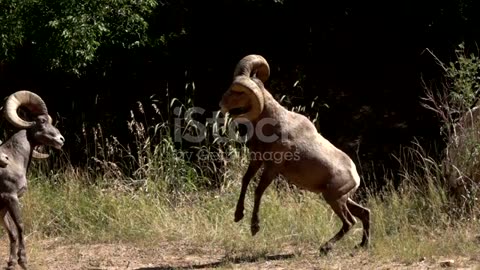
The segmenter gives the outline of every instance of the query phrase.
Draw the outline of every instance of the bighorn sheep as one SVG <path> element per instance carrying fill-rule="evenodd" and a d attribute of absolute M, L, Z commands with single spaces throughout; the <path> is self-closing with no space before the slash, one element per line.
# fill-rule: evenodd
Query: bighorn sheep
<path fill-rule="evenodd" d="M 360 247 L 369 247 L 370 210 L 358 204 L 351 199 L 352 195 L 360 185 L 360 178 L 356 170 L 356 166 L 348 156 L 319 134 L 311 121 L 305 116 L 288 110 L 278 103 L 274 98 L 264 87 L 264 83 L 270 75 L 270 69 L 268 63 L 262 56 L 251 54 L 240 60 L 235 69 L 233 82 L 229 88 L 223 95 L 219 104 L 221 112 L 225 115 L 229 114 L 234 121 L 245 124 L 250 127 L 251 135 L 247 142 L 250 153 L 250 162 L 246 172 L 243 177 L 240 194 L 236 207 L 234 222 L 238 222 L 243 218 L 245 193 L 250 180 L 263 165 L 264 169 L 255 191 L 254 203 L 251 220 L 251 231 L 252 237 L 260 230 L 258 213 L 263 193 L 276 176 L 282 175 L 289 181 L 301 188 L 317 193 L 322 193 L 324 198 L 344 224 L 338 233 L 320 247 L 320 251 L 326 253 L 331 250 L 335 243 L 343 237 L 356 222 L 355 216 L 363 222 L 363 234 Z"/>
<path fill-rule="evenodd" d="M 2 218 L 1 222 L 8 234 L 10 245 L 10 252 L 7 269 L 14 269 L 18 258 L 18 263 L 23 269 L 27 269 L 27 261 L 25 248 L 24 227 L 21 216 L 19 198 L 23 195 L 27 188 L 27 183 L 26 174 L 32 157 L 34 157 L 34 147 L 41 145 L 46 145 L 61 149 L 64 143 L 64 138 L 56 127 L 52 126 L 52 120 L 48 113 L 45 102 L 36 94 L 28 91 L 18 91 L 9 96 L 5 104 L 4 110 L 6 119 L 16 127 L 20 129 L 5 141 L 0 147 L 0 153 L 5 154 L 8 159 L 8 165 L 0 169 L 0 214 Z M 21 107 L 25 107 L 30 113 L 31 118 L 27 121 L 19 117 L 17 110 Z M 49 155 L 41 154 L 42 159 Z"/>

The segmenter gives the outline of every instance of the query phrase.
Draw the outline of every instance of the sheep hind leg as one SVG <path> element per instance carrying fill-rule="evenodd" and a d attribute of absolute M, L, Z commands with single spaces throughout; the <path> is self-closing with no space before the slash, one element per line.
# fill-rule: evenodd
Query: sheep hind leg
<path fill-rule="evenodd" d="M 370 210 L 360 205 L 349 198 L 347 201 L 347 204 L 348 208 L 353 215 L 361 220 L 363 227 L 363 234 L 361 243 L 356 247 L 367 247 L 369 246 L 370 234 Z"/>
<path fill-rule="evenodd" d="M 251 233 L 253 237 L 258 232 L 260 228 L 259 223 L 259 216 L 258 214 L 262 196 L 267 187 L 272 183 L 273 179 L 277 176 L 277 172 L 272 168 L 265 168 L 263 172 L 260 180 L 255 190 L 254 204 L 252 213 L 251 226 Z"/>
<path fill-rule="evenodd" d="M 10 244 L 9 258 L 7 264 L 7 270 L 14 270 L 17 262 L 17 245 L 18 237 L 15 230 L 14 229 L 12 221 L 8 213 L 6 208 L 5 208 L 1 210 L 0 209 L 0 214 L 2 218 L 1 221 L 2 225 L 4 228 L 8 236 Z"/>
<path fill-rule="evenodd" d="M 355 218 L 350 212 L 347 206 L 347 201 L 348 197 L 346 195 L 334 200 L 326 200 L 329 205 L 330 205 L 332 209 L 342 221 L 342 226 L 340 230 L 329 240 L 321 246 L 320 251 L 321 253 L 326 254 L 331 250 L 336 242 L 343 238 L 343 237 L 352 227 L 356 222 Z"/>

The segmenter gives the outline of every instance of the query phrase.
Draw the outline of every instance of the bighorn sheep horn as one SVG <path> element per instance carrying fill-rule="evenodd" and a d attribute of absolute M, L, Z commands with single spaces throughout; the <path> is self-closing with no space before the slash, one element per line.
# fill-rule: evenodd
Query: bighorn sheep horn
<path fill-rule="evenodd" d="M 5 116 L 8 121 L 18 128 L 28 128 L 32 127 L 35 123 L 30 121 L 26 121 L 20 118 L 17 112 L 18 108 L 22 106 L 26 107 L 33 115 L 39 115 L 43 114 L 48 115 L 48 111 L 45 102 L 38 95 L 34 93 L 29 91 L 23 90 L 24 91 L 19 91 L 9 96 L 6 102 L 5 107 Z M 50 122 L 52 117 L 49 117 Z"/>
<path fill-rule="evenodd" d="M 262 91 L 263 86 L 259 86 L 259 81 L 252 78 L 256 78 L 260 80 L 262 84 L 269 78 L 270 72 L 270 68 L 268 63 L 265 58 L 259 55 L 252 54 L 241 59 L 235 68 L 234 75 L 234 80 L 231 86 L 231 91 L 236 92 L 244 92 L 249 96 L 251 103 L 251 107 L 244 113 L 237 116 L 237 121 L 242 122 L 241 119 L 246 119 L 250 121 L 257 119 L 264 109 L 264 104 L 265 100 L 263 90 Z"/>
<path fill-rule="evenodd" d="M 32 127 L 35 123 L 34 122 L 26 121 L 20 118 L 17 112 L 18 108 L 22 106 L 26 107 L 33 115 L 39 115 L 44 114 L 48 115 L 48 119 L 49 123 L 52 123 L 52 119 L 48 112 L 45 102 L 41 98 L 41 97 L 34 93 L 29 91 L 23 90 L 24 91 L 19 91 L 9 96 L 6 102 L 5 107 L 5 116 L 8 121 L 18 128 L 28 128 Z M 44 159 L 49 157 L 49 154 L 41 153 L 34 149 L 32 155 L 35 159 Z"/>
<path fill-rule="evenodd" d="M 241 59 L 236 66 L 234 73 L 234 80 L 238 76 L 256 77 L 260 79 L 263 83 L 269 78 L 270 72 L 270 68 L 268 63 L 265 58 L 259 55 L 251 54 L 253 55 L 248 55 Z"/>
<path fill-rule="evenodd" d="M 244 118 L 252 121 L 256 120 L 263 111 L 264 107 L 264 94 L 262 89 L 251 79 L 244 76 L 238 76 L 233 82 L 231 87 L 232 91 L 237 92 L 243 92 L 249 97 L 250 101 L 250 107 L 245 113 L 241 114 L 236 118 L 240 119 Z"/>
<path fill-rule="evenodd" d="M 32 152 L 32 157 L 36 159 L 45 159 L 49 157 L 49 154 L 45 153 L 42 153 L 38 151 L 35 148 Z"/>

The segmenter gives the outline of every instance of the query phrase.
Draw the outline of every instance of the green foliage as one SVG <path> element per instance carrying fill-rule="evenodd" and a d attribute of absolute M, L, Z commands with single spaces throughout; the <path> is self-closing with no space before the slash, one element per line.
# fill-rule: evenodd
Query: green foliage
<path fill-rule="evenodd" d="M 2 1 L 1 6 L 4 15 L 0 15 L 1 39 L 0 43 L 3 54 L 0 56 L 5 59 L 11 59 L 15 57 L 14 50 L 19 47 L 27 47 L 32 49 L 34 56 L 50 69 L 61 69 L 79 76 L 89 64 L 93 63 L 97 56 L 97 52 L 100 47 L 112 48 L 131 49 L 143 46 L 149 41 L 146 33 L 148 28 L 147 18 L 157 5 L 157 1 L 151 0 L 136 1 L 132 0 L 71 1 L 60 0 L 56 1 L 34 0 L 26 1 Z"/>
<path fill-rule="evenodd" d="M 21 45 L 25 34 L 23 30 L 23 20 L 19 19 L 22 17 L 22 12 L 26 1 L 2 0 L 0 3 L 0 10 L 3 10 L 0 13 L 0 59 L 10 58 L 14 57 L 14 51 L 17 46 Z"/>
<path fill-rule="evenodd" d="M 468 212 L 474 209 L 480 194 L 479 186 L 480 182 L 480 172 L 479 168 L 480 164 L 480 143 L 479 136 L 480 126 L 478 123 L 478 111 L 471 111 L 472 108 L 478 104 L 478 100 L 480 88 L 480 58 L 476 55 L 472 53 L 467 56 L 463 42 L 456 51 L 457 60 L 447 68 L 446 76 L 450 79 L 449 109 L 454 113 L 458 113 L 458 120 L 454 118 L 452 123 L 444 123 L 448 126 L 453 127 L 453 133 L 449 134 L 449 139 L 447 147 L 447 156 L 445 160 L 445 164 L 448 173 L 447 177 L 450 186 L 460 207 L 464 210 Z"/>
<path fill-rule="evenodd" d="M 455 53 L 457 60 L 450 63 L 446 70 L 445 76 L 449 79 L 451 84 L 450 99 L 450 107 L 463 113 L 474 106 L 477 101 L 477 96 L 480 89 L 480 58 L 476 55 L 472 53 L 468 54 L 465 51 L 464 43 L 461 43 Z"/>
<path fill-rule="evenodd" d="M 478 103 L 480 87 L 480 58 L 473 53 L 467 54 L 465 46 L 462 42 L 455 52 L 456 60 L 446 65 L 434 56 L 440 66 L 444 68 L 446 83 L 436 93 L 431 89 L 427 89 L 427 97 L 424 106 L 434 111 L 442 120 L 441 131 L 445 137 L 446 143 L 443 159 L 440 164 L 432 163 L 436 165 L 435 169 L 428 168 L 424 172 L 430 175 L 435 175 L 435 182 L 447 189 L 447 194 L 450 198 L 451 207 L 457 216 L 464 216 L 468 217 L 473 213 L 477 214 L 478 199 L 480 198 L 480 135 L 480 125 L 478 124 L 479 110 L 474 108 Z M 423 152 L 422 159 L 434 160 Z"/>

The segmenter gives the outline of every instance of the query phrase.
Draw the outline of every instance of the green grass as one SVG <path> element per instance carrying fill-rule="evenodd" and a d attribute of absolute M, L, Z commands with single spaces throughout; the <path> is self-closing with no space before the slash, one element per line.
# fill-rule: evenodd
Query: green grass
<path fill-rule="evenodd" d="M 250 217 L 253 201 L 253 182 L 247 194 L 244 219 L 236 224 L 232 219 L 240 187 L 240 173 L 236 173 L 223 189 L 211 191 L 203 190 L 175 195 L 167 193 L 122 189 L 106 188 L 85 184 L 79 175 L 59 175 L 56 184 L 43 176 L 31 178 L 29 190 L 22 200 L 27 232 L 39 238 L 63 237 L 64 241 L 78 243 L 129 242 L 152 244 L 169 241 L 173 242 L 182 241 L 192 245 L 220 249 L 228 255 L 255 255 L 280 253 L 286 249 L 294 250 L 299 254 L 308 250 L 316 250 L 340 228 L 340 222 L 322 198 L 315 194 L 292 189 L 276 189 L 273 184 L 265 193 L 260 213 L 262 230 L 253 238 L 250 234 Z M 372 210 L 372 238 L 371 257 L 411 262 L 423 257 L 457 255 L 468 256 L 478 252 L 478 244 L 475 240 L 480 223 L 474 218 L 457 221 L 443 211 L 442 190 L 433 186 L 429 194 L 421 193 L 416 187 L 406 184 L 399 192 L 389 188 L 381 196 L 369 195 L 364 204 Z M 353 247 L 361 240 L 361 225 L 359 221 L 354 229 L 335 247 L 341 251 L 353 252 Z"/>

